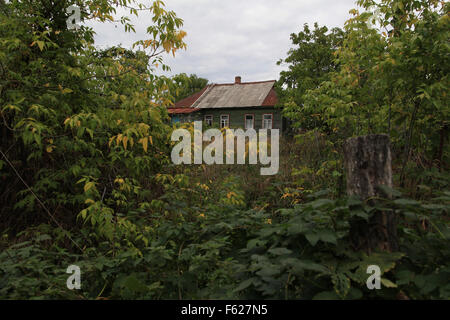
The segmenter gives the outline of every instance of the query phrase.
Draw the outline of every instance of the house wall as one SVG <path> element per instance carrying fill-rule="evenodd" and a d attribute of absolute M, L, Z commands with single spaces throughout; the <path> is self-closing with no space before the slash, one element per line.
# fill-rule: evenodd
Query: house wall
<path fill-rule="evenodd" d="M 263 114 L 273 114 L 273 129 L 278 129 L 283 130 L 282 124 L 281 109 L 270 107 L 259 107 L 255 108 L 234 108 L 212 109 L 202 109 L 201 112 L 195 113 L 198 121 L 200 116 L 203 121 L 205 115 L 213 115 L 213 126 L 218 127 L 220 126 L 220 115 L 224 114 L 228 114 L 230 117 L 230 128 L 245 128 L 245 114 L 254 114 L 254 129 L 258 130 L 262 128 L 262 124 Z"/>
<path fill-rule="evenodd" d="M 234 108 L 212 109 L 202 109 L 197 112 L 186 114 L 181 114 L 171 115 L 172 123 L 179 122 L 183 123 L 197 121 L 204 121 L 205 115 L 213 115 L 213 127 L 220 127 L 220 115 L 227 114 L 230 116 L 230 128 L 245 128 L 245 115 L 250 114 L 254 115 L 254 129 L 257 130 L 262 128 L 263 114 L 273 114 L 273 129 L 279 129 L 284 131 L 281 113 L 281 109 L 272 107 L 257 107 L 253 108 Z"/>

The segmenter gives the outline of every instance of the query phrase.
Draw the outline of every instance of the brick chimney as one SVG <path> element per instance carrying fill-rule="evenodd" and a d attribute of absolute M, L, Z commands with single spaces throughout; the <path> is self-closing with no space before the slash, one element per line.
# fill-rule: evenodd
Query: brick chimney
<path fill-rule="evenodd" d="M 241 76 L 236 76 L 235 79 L 235 84 L 241 84 Z"/>

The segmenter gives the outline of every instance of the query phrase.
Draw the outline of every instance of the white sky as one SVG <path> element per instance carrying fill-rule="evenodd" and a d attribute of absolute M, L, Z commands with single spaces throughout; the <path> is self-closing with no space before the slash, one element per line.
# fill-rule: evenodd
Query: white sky
<path fill-rule="evenodd" d="M 291 45 L 290 34 L 297 33 L 303 29 L 303 24 L 308 23 L 311 27 L 315 21 L 328 27 L 343 27 L 346 20 L 350 17 L 349 10 L 357 7 L 355 0 L 195 0 L 165 0 L 166 9 L 173 10 L 184 22 L 183 30 L 187 32 L 186 42 L 188 47 L 186 51 L 179 51 L 174 59 L 168 55 L 165 61 L 172 69 L 168 76 L 179 73 L 196 74 L 215 83 L 233 82 L 236 75 L 242 76 L 242 82 L 278 79 L 280 71 L 286 67 L 275 65 L 278 60 L 285 57 Z M 137 33 L 125 33 L 121 24 L 117 27 L 110 23 L 98 24 L 93 25 L 96 34 L 96 44 L 102 46 L 122 45 L 128 47 L 136 40 L 146 39 L 145 28 L 151 23 L 150 16 L 141 13 L 138 19 L 133 20 Z"/>

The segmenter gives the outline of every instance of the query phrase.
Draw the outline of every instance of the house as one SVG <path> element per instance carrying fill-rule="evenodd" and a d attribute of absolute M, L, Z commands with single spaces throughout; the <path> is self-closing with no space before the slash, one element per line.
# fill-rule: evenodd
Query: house
<path fill-rule="evenodd" d="M 181 122 L 204 121 L 205 124 L 210 126 L 249 129 L 280 129 L 281 132 L 286 126 L 286 122 L 281 113 L 281 109 L 274 107 L 279 102 L 274 88 L 275 80 L 255 82 L 241 82 L 241 77 L 237 76 L 234 83 L 220 84 L 211 84 L 205 87 L 203 90 L 177 102 L 174 106 L 168 109 L 169 114 L 172 120 L 172 123 Z"/>

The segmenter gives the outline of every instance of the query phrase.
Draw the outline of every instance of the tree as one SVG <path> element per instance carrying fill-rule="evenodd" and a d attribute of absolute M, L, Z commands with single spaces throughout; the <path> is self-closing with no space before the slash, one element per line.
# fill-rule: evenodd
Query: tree
<path fill-rule="evenodd" d="M 173 89 L 176 102 L 185 98 L 200 91 L 208 84 L 208 80 L 204 78 L 201 78 L 194 74 L 188 76 L 184 73 L 180 73 L 182 74 L 175 75 L 172 79 L 174 83 L 174 87 Z"/>
<path fill-rule="evenodd" d="M 305 114 L 302 112 L 305 94 L 308 90 L 316 88 L 319 84 L 328 79 L 331 72 L 336 71 L 339 67 L 334 58 L 334 54 L 341 44 L 344 37 L 344 32 L 338 28 L 333 28 L 330 32 L 326 26 L 321 27 L 315 22 L 313 31 L 306 23 L 302 32 L 290 34 L 292 43 L 295 47 L 290 49 L 287 58 L 279 60 L 277 64 L 288 64 L 289 70 L 280 72 L 280 78 L 277 84 L 278 91 L 280 98 L 280 104 L 284 107 L 283 113 L 287 118 L 295 121 L 294 126 L 306 129 L 317 125 L 313 120 L 314 113 Z"/>
<path fill-rule="evenodd" d="M 322 82 L 319 87 L 306 93 L 304 108 L 308 110 L 314 110 L 320 115 L 320 119 L 333 129 L 336 136 L 344 138 L 356 135 L 388 132 L 391 137 L 394 149 L 403 153 L 403 169 L 413 155 L 420 163 L 429 165 L 446 163 L 449 155 L 445 147 L 448 136 L 449 107 L 447 94 L 449 83 L 448 45 L 447 40 L 449 35 L 448 4 L 437 1 L 412 1 L 386 0 L 376 5 L 381 13 L 380 22 L 380 30 L 368 27 L 367 21 L 373 17 L 373 13 L 369 11 L 361 13 L 355 9 L 350 12 L 355 16 L 346 23 L 347 36 L 337 54 L 336 61 L 340 65 L 340 69 L 332 73 L 329 81 Z M 367 9 L 374 5 L 374 1 L 359 1 L 360 5 Z"/>
<path fill-rule="evenodd" d="M 168 127 L 164 121 L 167 116 L 166 106 L 172 103 L 168 90 L 170 83 L 169 78 L 156 76 L 152 71 L 163 62 L 162 53 L 174 53 L 186 46 L 183 40 L 186 33 L 181 30 L 182 21 L 174 12 L 165 10 L 162 2 L 156 0 L 145 6 L 133 0 L 91 0 L 75 1 L 63 0 L 56 3 L 44 0 L 14 0 L 0 6 L 0 181 L 11 181 L 0 185 L 2 226 L 16 232 L 38 223 L 52 223 L 63 229 L 75 227 L 77 217 L 97 228 L 97 237 L 120 241 L 125 239 L 125 234 L 134 235 L 140 230 L 127 215 L 131 212 L 142 214 L 149 205 L 152 178 L 168 161 Z M 127 9 L 133 16 L 144 10 L 152 14 L 151 24 L 147 29 L 148 38 L 135 42 L 133 49 L 115 48 L 101 50 L 95 49 L 92 29 L 82 26 L 78 29 L 68 29 L 66 21 L 70 15 L 65 10 L 74 3 L 80 7 L 81 18 L 121 23 L 128 33 L 134 30 L 126 15 L 117 21 L 113 16 L 118 8 Z"/>

